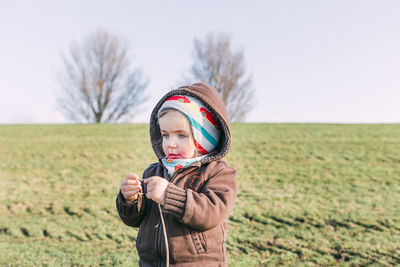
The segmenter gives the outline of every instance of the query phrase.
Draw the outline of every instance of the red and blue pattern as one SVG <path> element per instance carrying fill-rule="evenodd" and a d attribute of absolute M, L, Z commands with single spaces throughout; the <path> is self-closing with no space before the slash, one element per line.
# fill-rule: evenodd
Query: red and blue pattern
<path fill-rule="evenodd" d="M 173 109 L 177 110 L 181 112 L 187 117 L 192 129 L 193 136 L 196 148 L 201 154 L 206 154 L 212 151 L 217 145 L 219 141 L 220 137 L 220 133 L 218 125 L 218 121 L 208 108 L 198 99 L 194 97 L 185 95 L 174 95 L 167 99 L 163 104 L 159 110 L 158 115 L 165 109 Z"/>

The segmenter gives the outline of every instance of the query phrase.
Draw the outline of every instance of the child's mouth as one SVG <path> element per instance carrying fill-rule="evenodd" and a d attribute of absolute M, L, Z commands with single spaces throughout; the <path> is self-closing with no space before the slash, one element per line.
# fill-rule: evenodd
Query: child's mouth
<path fill-rule="evenodd" d="M 180 154 L 168 154 L 168 158 L 173 159 L 179 159 L 180 158 Z"/>

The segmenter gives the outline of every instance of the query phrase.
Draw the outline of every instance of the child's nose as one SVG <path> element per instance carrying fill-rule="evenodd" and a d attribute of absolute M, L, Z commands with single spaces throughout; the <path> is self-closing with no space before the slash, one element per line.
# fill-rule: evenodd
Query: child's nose
<path fill-rule="evenodd" d="M 175 139 L 174 138 L 170 138 L 168 141 L 167 147 L 168 146 L 170 148 L 175 148 L 177 147 L 177 143 Z"/>

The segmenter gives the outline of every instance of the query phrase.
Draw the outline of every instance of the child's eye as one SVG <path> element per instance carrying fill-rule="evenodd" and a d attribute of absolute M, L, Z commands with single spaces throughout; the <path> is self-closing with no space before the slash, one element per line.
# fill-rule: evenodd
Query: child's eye
<path fill-rule="evenodd" d="M 179 133 L 179 138 L 186 138 L 187 136 L 188 135 L 180 134 Z"/>
<path fill-rule="evenodd" d="M 167 134 L 162 134 L 162 137 L 165 138 L 169 138 L 169 135 Z"/>

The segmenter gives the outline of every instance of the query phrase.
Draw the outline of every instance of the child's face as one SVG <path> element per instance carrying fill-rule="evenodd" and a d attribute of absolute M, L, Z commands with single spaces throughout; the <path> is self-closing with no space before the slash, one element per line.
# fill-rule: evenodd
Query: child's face
<path fill-rule="evenodd" d="M 163 140 L 162 144 L 164 152 L 167 158 L 174 159 L 183 159 L 194 158 L 196 149 L 195 147 L 191 129 L 190 124 L 186 117 L 180 111 L 170 110 L 159 118 L 159 123 L 162 136 Z"/>

